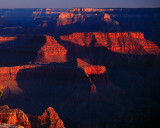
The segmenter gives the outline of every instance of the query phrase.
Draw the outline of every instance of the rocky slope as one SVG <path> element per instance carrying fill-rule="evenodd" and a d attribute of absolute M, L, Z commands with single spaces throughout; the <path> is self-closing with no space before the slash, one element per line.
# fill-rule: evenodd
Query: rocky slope
<path fill-rule="evenodd" d="M 39 128 L 43 127 L 48 128 L 64 128 L 64 125 L 62 121 L 59 117 L 58 115 L 52 107 L 47 108 L 42 115 L 43 116 L 33 116 L 25 114 L 24 112 L 18 109 L 11 109 L 6 105 L 4 106 L 0 106 L 0 123 L 5 123 L 15 125 L 21 125 L 25 127 L 26 128 Z M 20 126 L 18 127 L 18 126 L 14 128 L 21 128 Z M 3 125 L 5 124 L 1 125 L 7 127 L 7 125 Z"/>

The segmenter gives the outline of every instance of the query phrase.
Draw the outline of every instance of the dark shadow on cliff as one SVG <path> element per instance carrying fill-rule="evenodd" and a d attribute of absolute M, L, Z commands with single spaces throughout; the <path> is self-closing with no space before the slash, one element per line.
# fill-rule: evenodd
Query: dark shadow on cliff
<path fill-rule="evenodd" d="M 1 48 L 0 53 L 0 57 L 1 61 L 0 66 L 6 66 L 23 65 L 27 64 L 31 61 L 36 59 L 37 55 L 37 51 L 43 46 L 46 41 L 45 36 L 29 36 L 25 35 L 24 37 L 23 35 L 19 37 L 18 36 L 16 40 L 10 42 L 6 42 L 6 43 L 0 45 Z"/>

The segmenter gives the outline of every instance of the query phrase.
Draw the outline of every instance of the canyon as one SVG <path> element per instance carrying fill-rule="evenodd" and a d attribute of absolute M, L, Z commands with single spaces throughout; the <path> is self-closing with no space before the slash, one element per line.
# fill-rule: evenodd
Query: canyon
<path fill-rule="evenodd" d="M 160 42 L 159 34 L 160 18 L 159 9 L 147 9 L 93 8 L 73 8 L 69 9 L 57 8 L 34 8 L 32 9 L 0 9 L 0 86 L 3 92 L 3 96 L 0 99 L 0 126 L 13 125 L 20 125 L 25 128 L 86 128 L 90 127 L 95 128 L 103 128 L 107 127 L 112 128 L 127 127 L 131 128 L 140 127 L 159 127 L 158 114 L 160 106 L 159 101 L 159 87 L 160 83 L 159 79 L 160 73 Z"/>

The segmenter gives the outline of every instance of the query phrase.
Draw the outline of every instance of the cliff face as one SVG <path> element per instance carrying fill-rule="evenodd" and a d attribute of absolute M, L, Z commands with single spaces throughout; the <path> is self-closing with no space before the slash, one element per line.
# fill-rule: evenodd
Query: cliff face
<path fill-rule="evenodd" d="M 0 109 L 0 123 L 5 123 L 10 124 L 21 125 L 25 127 L 26 128 L 31 128 L 31 125 L 26 114 L 22 111 L 18 109 L 11 109 L 7 106 L 1 106 Z"/>
<path fill-rule="evenodd" d="M 21 70 L 28 69 L 32 69 L 37 67 L 41 67 L 38 65 L 22 65 L 24 66 L 20 66 L 8 67 L 0 67 L 0 80 L 11 80 L 9 79 L 15 80 L 18 72 Z"/>
<path fill-rule="evenodd" d="M 91 75 L 98 75 L 106 73 L 106 70 L 105 66 L 87 66 L 89 67 L 84 67 L 84 70 L 86 74 Z"/>
<path fill-rule="evenodd" d="M 114 52 L 126 54 L 136 54 L 140 55 L 147 54 L 159 55 L 160 54 L 160 50 L 157 45 L 150 41 L 144 38 L 144 34 L 139 32 L 133 32 L 115 33 L 99 33 L 95 32 L 97 33 L 75 33 L 65 36 L 61 36 L 61 39 L 67 41 L 69 41 L 77 45 L 82 46 L 89 46 L 93 40 L 94 38 L 95 40 L 95 47 L 105 47 L 109 50 L 113 51 Z"/>
<path fill-rule="evenodd" d="M 7 67 L 0 67 L 0 87 L 1 85 L 3 92 L 4 90 L 4 96 L 6 95 L 7 97 L 8 93 L 15 94 L 19 94 L 23 93 L 23 90 L 20 88 L 19 87 L 17 81 L 16 82 L 17 74 L 18 74 L 20 70 L 31 69 L 33 69 L 40 66 L 38 65 L 25 65 L 21 66 Z M 24 77 L 26 76 L 22 76 L 22 78 Z"/>
<path fill-rule="evenodd" d="M 59 117 L 55 110 L 51 107 L 50 107 L 44 111 L 45 112 L 41 115 L 43 116 L 35 116 L 27 115 L 22 111 L 18 109 L 11 109 L 6 105 L 4 106 L 0 106 L 0 123 L 5 123 L 15 125 L 21 125 L 25 127 L 26 128 L 32 128 L 30 127 L 37 128 L 43 127 L 50 128 L 64 128 L 64 126 L 63 122 Z"/>
<path fill-rule="evenodd" d="M 83 16 L 81 14 L 77 14 L 65 12 L 64 12 L 60 14 L 57 21 L 57 26 L 64 26 L 70 24 L 74 24 L 78 22 L 82 23 L 83 22 L 84 22 Z"/>
<path fill-rule="evenodd" d="M 54 37 L 50 36 L 45 36 L 46 40 L 46 41 L 42 47 L 38 50 L 38 56 L 36 62 L 37 63 L 44 63 L 59 62 L 65 62 L 67 61 L 66 57 L 67 53 L 67 49 L 66 49 L 55 40 Z"/>

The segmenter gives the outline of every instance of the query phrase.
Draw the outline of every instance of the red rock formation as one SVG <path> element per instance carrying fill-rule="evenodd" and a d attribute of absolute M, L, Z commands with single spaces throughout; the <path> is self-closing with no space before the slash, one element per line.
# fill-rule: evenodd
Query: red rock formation
<path fill-rule="evenodd" d="M 27 115 L 22 111 L 18 109 L 11 109 L 6 105 L 4 106 L 0 106 L 0 123 L 4 123 L 16 125 L 21 125 L 25 127 L 26 128 L 31 128 L 31 127 L 35 128 L 39 128 L 43 127 L 48 128 L 64 128 L 64 126 L 63 122 L 59 117 L 55 110 L 51 107 L 47 108 L 42 115 L 43 116 L 35 116 Z"/>
<path fill-rule="evenodd" d="M 106 70 L 105 66 L 97 66 L 99 65 L 95 66 L 91 65 L 93 66 L 84 67 L 84 70 L 86 74 L 91 75 L 95 75 L 102 74 L 106 73 Z"/>
<path fill-rule="evenodd" d="M 0 123 L 0 128 L 25 128 L 23 126 L 17 125 L 13 125 L 4 123 Z"/>
<path fill-rule="evenodd" d="M 21 88 L 20 89 L 16 80 L 17 75 L 20 70 L 29 69 L 35 69 L 37 67 L 41 67 L 38 65 L 25 65 L 21 66 L 7 67 L 0 67 L 0 85 L 2 88 L 4 92 L 4 95 L 6 95 L 9 89 L 10 93 L 15 94 L 19 94 L 23 92 L 23 90 Z"/>
<path fill-rule="evenodd" d="M 23 66 L 19 66 L 7 67 L 0 67 L 0 81 L 3 80 L 12 80 L 10 79 L 15 80 L 16 79 L 17 73 L 21 70 L 28 69 L 32 69 L 38 67 L 40 67 L 40 65 L 21 65 Z"/>
<path fill-rule="evenodd" d="M 107 9 L 103 9 L 93 8 L 74 8 L 70 9 L 70 12 L 103 12 L 107 11 Z"/>
<path fill-rule="evenodd" d="M 67 41 L 69 41 L 77 45 L 82 46 L 87 46 L 87 48 L 92 41 L 94 36 L 96 40 L 95 45 L 95 47 L 99 47 L 103 46 L 110 50 L 114 52 L 128 54 L 136 54 L 140 55 L 147 54 L 159 55 L 160 54 L 160 50 L 157 45 L 152 42 L 147 40 L 144 38 L 144 34 L 139 32 L 132 32 L 114 33 L 101 33 L 96 32 L 92 33 L 75 33 L 65 36 L 61 36 L 61 39 Z"/>
<path fill-rule="evenodd" d="M 57 42 L 54 38 L 55 37 L 50 36 L 46 36 L 46 41 L 44 45 L 38 50 L 38 57 L 36 61 L 36 63 L 44 63 L 59 62 L 65 62 L 67 61 L 66 57 L 67 53 L 67 49 L 66 49 Z"/>
<path fill-rule="evenodd" d="M 106 21 L 108 23 L 112 22 L 112 20 L 110 16 L 110 15 L 105 13 L 104 16 L 104 21 Z"/>
<path fill-rule="evenodd" d="M 26 114 L 22 111 L 18 109 L 10 109 L 6 104 L 5 106 L 1 106 L 0 109 L 0 123 L 5 123 L 10 124 L 21 125 L 25 127 L 26 128 L 31 128 L 31 125 Z"/>
<path fill-rule="evenodd" d="M 40 118 L 39 116 L 39 119 L 41 123 L 42 126 L 46 126 L 44 125 L 49 124 L 48 128 L 64 128 L 64 126 L 63 122 L 59 117 L 55 110 L 51 107 L 47 108 L 44 112 Z"/>
<path fill-rule="evenodd" d="M 12 41 L 16 39 L 16 37 L 0 37 L 0 44 L 3 42 L 8 41 Z"/>
<path fill-rule="evenodd" d="M 36 128 L 37 126 L 37 128 L 41 127 L 52 128 L 64 128 L 64 126 L 63 122 L 59 117 L 55 110 L 51 107 L 47 108 L 49 109 L 46 109 L 42 115 L 43 116 L 36 116 L 28 115 L 29 119 L 31 123 L 31 126 Z"/>
<path fill-rule="evenodd" d="M 57 26 L 64 26 L 70 24 L 75 24 L 73 23 L 82 22 L 80 23 L 84 22 L 84 19 L 82 15 L 80 14 L 75 14 L 66 12 L 62 12 L 59 16 L 58 20 L 57 21 Z"/>
<path fill-rule="evenodd" d="M 94 93 L 96 92 L 96 85 L 100 85 L 99 84 L 103 85 L 107 85 L 108 81 L 107 77 L 106 70 L 105 66 L 97 65 L 92 65 L 81 59 L 77 58 L 77 66 L 83 69 L 86 75 L 86 76 L 91 84 L 91 92 Z M 88 61 L 90 60 L 86 59 L 84 59 Z"/>

